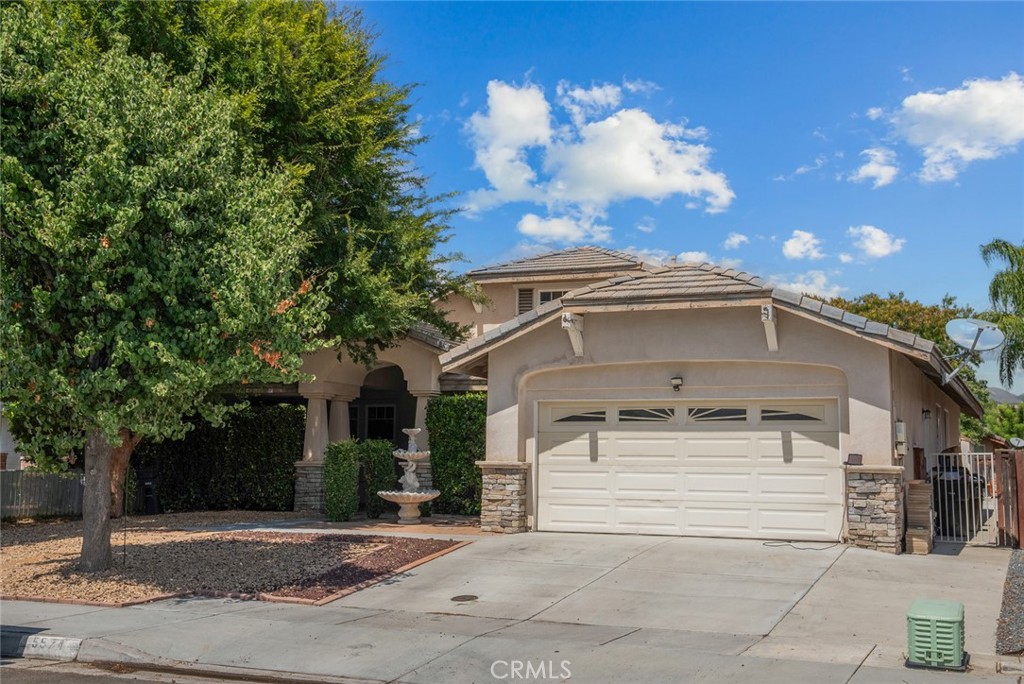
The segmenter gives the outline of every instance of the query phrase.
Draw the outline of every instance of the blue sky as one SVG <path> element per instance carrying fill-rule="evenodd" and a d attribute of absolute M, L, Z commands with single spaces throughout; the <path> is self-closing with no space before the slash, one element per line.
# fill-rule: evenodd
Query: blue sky
<path fill-rule="evenodd" d="M 995 237 L 1024 241 L 1024 4 L 1018 3 L 419 3 L 360 3 L 365 17 L 378 34 L 375 46 L 388 56 L 383 75 L 397 83 L 415 83 L 413 114 L 428 139 L 415 159 L 436 193 L 458 192 L 450 249 L 464 253 L 467 268 L 575 244 L 598 244 L 658 259 L 708 260 L 748 270 L 783 285 L 827 296 L 899 291 L 928 303 L 948 294 L 983 308 L 990 274 L 978 255 L 978 245 Z"/>

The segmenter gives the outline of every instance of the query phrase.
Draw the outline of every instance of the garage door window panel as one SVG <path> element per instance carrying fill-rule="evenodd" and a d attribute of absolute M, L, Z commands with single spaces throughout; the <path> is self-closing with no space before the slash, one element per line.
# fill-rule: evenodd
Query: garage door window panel
<path fill-rule="evenodd" d="M 742 407 L 691 407 L 687 409 L 687 416 L 688 422 L 697 424 L 702 423 L 746 423 L 748 418 L 748 413 L 746 408 Z"/>

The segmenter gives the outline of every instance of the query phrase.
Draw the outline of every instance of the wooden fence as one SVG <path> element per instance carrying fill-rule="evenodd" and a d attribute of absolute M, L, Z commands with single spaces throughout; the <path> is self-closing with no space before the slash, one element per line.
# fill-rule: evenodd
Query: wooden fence
<path fill-rule="evenodd" d="M 82 514 L 83 486 L 80 475 L 67 476 L 20 470 L 16 471 L 0 471 L 0 517 L 78 516 Z"/>

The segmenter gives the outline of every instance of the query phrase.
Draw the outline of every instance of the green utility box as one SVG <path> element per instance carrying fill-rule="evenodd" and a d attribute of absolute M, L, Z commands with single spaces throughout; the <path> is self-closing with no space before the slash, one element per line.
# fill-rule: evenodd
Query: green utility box
<path fill-rule="evenodd" d="M 964 649 L 964 607 L 961 602 L 918 598 L 914 600 L 907 614 L 908 632 L 908 657 L 906 663 L 908 667 L 930 668 L 963 671 L 967 667 L 969 656 Z"/>

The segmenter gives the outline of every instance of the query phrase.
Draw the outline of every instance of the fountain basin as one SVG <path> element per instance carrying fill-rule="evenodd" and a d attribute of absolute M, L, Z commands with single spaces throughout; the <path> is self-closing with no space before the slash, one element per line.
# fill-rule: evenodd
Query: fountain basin
<path fill-rule="evenodd" d="M 412 491 L 380 491 L 376 494 L 387 501 L 400 504 L 399 523 L 404 524 L 421 524 L 419 509 L 419 504 L 431 501 L 440 495 L 439 490 L 427 489 L 420 489 Z"/>
<path fill-rule="evenodd" d="M 409 451 L 402 449 L 393 451 L 393 456 L 397 459 L 408 461 L 417 462 L 423 461 L 430 458 L 430 451 Z"/>

